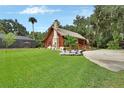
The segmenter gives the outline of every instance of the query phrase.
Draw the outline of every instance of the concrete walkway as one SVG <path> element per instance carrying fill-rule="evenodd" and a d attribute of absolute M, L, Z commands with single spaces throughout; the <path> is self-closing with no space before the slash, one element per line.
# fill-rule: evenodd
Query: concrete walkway
<path fill-rule="evenodd" d="M 121 70 L 124 70 L 124 50 L 106 50 L 108 49 L 104 50 L 106 49 L 102 49 L 100 50 L 86 51 L 84 52 L 84 56 L 90 60 L 91 61 L 99 65 L 100 66 L 105 68 L 109 70 L 117 72 Z"/>

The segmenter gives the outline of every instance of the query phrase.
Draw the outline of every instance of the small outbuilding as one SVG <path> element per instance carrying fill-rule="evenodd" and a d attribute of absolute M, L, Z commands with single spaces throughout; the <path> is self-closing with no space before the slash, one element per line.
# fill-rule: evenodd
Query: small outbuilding
<path fill-rule="evenodd" d="M 11 48 L 35 48 L 36 46 L 36 41 L 28 37 L 24 36 L 16 36 L 16 41 L 14 42 L 15 43 L 8 47 Z M 0 48 L 5 48 L 4 42 L 1 40 L 4 38 L 5 34 L 0 34 Z"/>
<path fill-rule="evenodd" d="M 48 32 L 46 36 L 43 41 L 44 42 L 44 46 L 47 48 L 48 47 L 52 47 L 59 48 L 64 47 L 64 44 L 65 36 L 71 36 L 76 38 L 77 40 L 77 44 L 76 42 L 78 49 L 82 49 L 85 48 L 86 49 L 89 45 L 89 43 L 87 39 L 78 33 L 70 31 L 65 29 L 59 28 L 56 22 L 54 22 L 54 23 L 48 30 Z"/>
<path fill-rule="evenodd" d="M 124 39 L 122 42 L 121 40 L 119 44 L 122 49 L 124 49 Z"/>

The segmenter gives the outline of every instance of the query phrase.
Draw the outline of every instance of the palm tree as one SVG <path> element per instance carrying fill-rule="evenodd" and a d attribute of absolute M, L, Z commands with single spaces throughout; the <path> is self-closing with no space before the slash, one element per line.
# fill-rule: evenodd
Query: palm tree
<path fill-rule="evenodd" d="M 37 23 L 37 19 L 33 18 L 35 17 L 30 17 L 29 20 L 30 23 L 31 21 L 32 25 L 33 37 L 33 39 L 35 39 L 34 32 L 34 23 Z"/>

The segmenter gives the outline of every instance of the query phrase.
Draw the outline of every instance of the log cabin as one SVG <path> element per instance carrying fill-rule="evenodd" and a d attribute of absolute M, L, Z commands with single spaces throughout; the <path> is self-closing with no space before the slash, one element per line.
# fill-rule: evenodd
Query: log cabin
<path fill-rule="evenodd" d="M 45 48 L 52 47 L 58 48 L 65 47 L 64 44 L 65 36 L 69 36 L 68 35 L 76 38 L 77 40 L 76 44 L 78 49 L 84 49 L 88 48 L 89 44 L 88 40 L 86 38 L 79 34 L 75 32 L 70 31 L 65 29 L 59 28 L 56 22 L 55 21 L 51 27 L 50 26 L 47 33 L 43 41 Z"/>

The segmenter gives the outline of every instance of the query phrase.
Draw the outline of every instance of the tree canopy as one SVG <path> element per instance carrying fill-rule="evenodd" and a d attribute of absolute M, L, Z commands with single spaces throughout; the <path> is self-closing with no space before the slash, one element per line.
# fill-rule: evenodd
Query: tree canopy
<path fill-rule="evenodd" d="M 107 6 L 101 5 L 99 6 L 100 5 L 96 6 L 95 7 L 94 13 L 91 16 L 86 18 L 87 17 L 77 15 L 75 19 L 73 21 L 73 25 L 68 25 L 62 26 L 62 28 L 67 29 L 72 31 L 77 32 L 89 40 L 91 46 L 94 47 L 101 48 L 105 48 L 109 47 L 109 49 L 111 45 L 114 46 L 116 46 L 116 48 L 119 48 L 119 42 L 124 39 L 124 6 Z"/>
<path fill-rule="evenodd" d="M 0 19 L 0 33 L 7 33 L 11 32 L 17 35 L 25 36 L 28 35 L 28 32 L 24 26 L 17 21 L 17 19 L 14 20 L 10 19 L 2 19 L 4 20 Z"/>
<path fill-rule="evenodd" d="M 30 17 L 29 20 L 29 22 L 33 23 L 31 24 L 37 23 L 37 19 L 34 17 Z"/>

